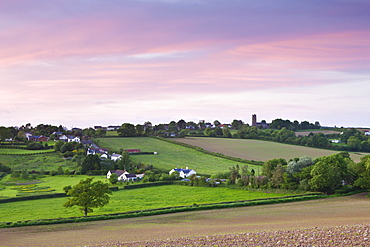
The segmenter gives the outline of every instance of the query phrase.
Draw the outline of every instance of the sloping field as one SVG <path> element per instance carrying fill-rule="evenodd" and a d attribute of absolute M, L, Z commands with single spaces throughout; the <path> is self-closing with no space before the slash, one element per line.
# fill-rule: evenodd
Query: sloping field
<path fill-rule="evenodd" d="M 113 150 L 128 149 L 139 149 L 143 152 L 158 152 L 158 155 L 132 155 L 131 158 L 137 162 L 142 162 L 145 164 L 150 164 L 158 168 L 169 171 L 174 168 L 183 168 L 188 167 L 195 170 L 199 174 L 208 174 L 210 175 L 228 171 L 230 167 L 235 166 L 237 162 L 202 153 L 192 149 L 173 144 L 153 138 L 147 137 L 126 137 L 122 138 L 102 138 L 98 139 L 99 145 L 104 148 L 112 148 Z M 258 167 L 253 165 L 249 165 L 250 169 L 257 169 Z"/>
<path fill-rule="evenodd" d="M 341 133 L 339 131 L 329 130 L 316 130 L 314 131 L 299 131 L 295 132 L 296 136 L 307 136 L 311 133 L 315 134 L 318 133 L 323 133 L 324 135 L 333 134 L 337 134 Z"/>
<path fill-rule="evenodd" d="M 339 152 L 335 151 L 313 148 L 272 142 L 256 140 L 246 139 L 211 138 L 207 137 L 187 137 L 185 138 L 177 138 L 176 141 L 181 142 L 200 147 L 206 150 L 219 153 L 226 155 L 250 160 L 265 161 L 276 158 L 283 158 L 287 160 L 297 157 L 301 157 L 306 155 L 314 158 L 322 156 L 325 156 Z M 361 157 L 368 153 L 359 154 L 355 153 L 351 153 L 351 157 L 355 162 L 359 161 Z"/>
<path fill-rule="evenodd" d="M 312 228 L 305 231 L 309 232 L 322 227 L 334 227 L 342 225 L 366 224 L 370 223 L 369 207 L 370 199 L 363 194 L 346 197 L 339 197 L 310 201 L 227 209 L 191 212 L 145 217 L 94 222 L 25 227 L 0 229 L 1 246 L 134 246 L 132 242 L 141 241 L 135 246 L 233 246 L 234 238 L 226 240 L 223 234 L 240 234 L 266 232 L 266 238 L 278 237 L 274 231 L 284 230 L 289 234 L 294 234 L 294 230 Z M 199 237 L 219 238 L 218 245 L 206 240 L 206 245 L 198 245 L 194 242 L 185 242 L 180 238 Z M 363 232 L 350 232 L 344 229 L 339 235 L 358 235 L 363 238 L 364 244 L 355 246 L 368 246 L 368 236 L 363 236 Z M 329 243 L 336 238 L 334 231 L 323 236 L 321 240 L 328 240 L 329 245 L 311 245 L 312 246 L 338 246 Z M 148 241 L 157 241 L 163 241 L 173 240 L 172 244 L 166 245 L 145 243 Z M 297 242 L 291 246 L 310 246 L 306 244 Z M 257 238 L 257 234 L 252 234 L 251 238 Z M 340 246 L 354 246 L 349 243 Z M 277 244 L 265 246 L 280 246 Z M 297 241 L 299 236 L 293 238 Z M 313 236 L 315 240 L 319 237 Z"/>

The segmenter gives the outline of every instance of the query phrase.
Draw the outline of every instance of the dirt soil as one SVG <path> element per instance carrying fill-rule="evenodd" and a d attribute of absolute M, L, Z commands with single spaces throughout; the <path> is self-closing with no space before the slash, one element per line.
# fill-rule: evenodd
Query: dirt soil
<path fill-rule="evenodd" d="M 281 234 L 291 234 L 291 239 L 296 233 L 302 235 L 299 231 L 311 232 L 312 238 L 317 238 L 322 241 L 329 237 L 329 245 L 322 244 L 314 245 L 296 241 L 292 246 L 370 246 L 370 242 L 366 242 L 370 220 L 370 199 L 365 193 L 352 196 L 332 198 L 310 201 L 258 206 L 206 211 L 178 213 L 174 214 L 127 219 L 82 223 L 0 229 L 0 246 L 200 246 L 289 246 L 274 239 Z M 338 245 L 331 241 L 345 235 L 359 238 L 350 245 Z M 260 234 L 266 240 L 276 241 L 271 244 L 258 240 L 256 245 L 247 244 L 246 240 L 257 239 Z M 196 242 L 202 238 L 204 242 Z M 214 238 L 216 242 L 209 240 Z"/>

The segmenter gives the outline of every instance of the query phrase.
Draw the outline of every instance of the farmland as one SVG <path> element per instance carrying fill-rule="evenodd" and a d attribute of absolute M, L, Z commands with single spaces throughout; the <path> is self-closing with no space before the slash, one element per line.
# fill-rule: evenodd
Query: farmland
<path fill-rule="evenodd" d="M 212 203 L 229 201 L 248 200 L 260 198 L 270 198 L 291 195 L 294 193 L 275 193 L 255 192 L 225 188 L 211 188 L 174 185 L 168 186 L 164 186 L 127 190 L 120 190 L 113 193 L 109 204 L 102 208 L 95 209 L 90 215 L 97 215 L 158 208 L 165 207 Z M 66 201 L 66 198 L 54 198 L 50 199 L 42 199 L 26 201 L 3 203 L 0 204 L 0 222 L 4 222 L 24 220 L 43 219 L 47 218 L 51 219 L 55 218 L 66 217 L 81 216 L 81 212 L 76 208 L 65 208 L 61 205 Z M 60 192 L 61 188 L 69 184 L 74 185 L 81 177 L 61 177 L 55 176 L 52 183 L 49 178 L 45 181 L 45 185 L 49 185 L 51 188 L 55 188 L 57 192 Z M 7 213 L 11 210 L 11 214 Z"/>
<path fill-rule="evenodd" d="M 177 246 L 180 240 L 183 246 L 235 246 L 238 239 L 242 234 L 247 236 L 246 240 L 257 239 L 259 235 L 265 234 L 266 238 L 274 240 L 279 237 L 287 236 L 287 243 L 293 246 L 303 245 L 301 240 L 305 240 L 305 246 L 339 246 L 329 242 L 340 238 L 356 236 L 364 242 L 366 231 L 361 231 L 349 232 L 352 226 L 362 224 L 365 229 L 370 219 L 368 212 L 369 198 L 361 194 L 348 197 L 337 197 L 320 200 L 290 203 L 279 205 L 266 205 L 250 207 L 203 211 L 188 212 L 137 218 L 55 225 L 38 226 L 0 229 L 0 237 L 2 245 L 9 246 L 165 246 Z M 324 237 L 317 235 L 321 227 L 328 230 Z M 318 245 L 308 241 L 326 241 L 327 245 Z M 202 237 L 206 242 L 195 242 Z M 246 246 L 245 242 L 239 242 L 240 246 Z M 366 246 L 365 241 L 363 245 L 357 244 L 352 246 Z M 218 242 L 211 242 L 215 237 Z M 232 234 L 235 236 L 227 236 L 223 234 Z M 342 227 L 337 231 L 340 225 L 348 227 Z M 305 237 L 311 233 L 314 233 L 309 237 Z M 161 243 L 161 241 L 169 241 L 166 243 Z M 137 245 L 132 243 L 138 241 Z M 230 239 L 225 237 L 234 237 Z"/>
<path fill-rule="evenodd" d="M 327 150 L 293 145 L 284 144 L 280 143 L 248 139 L 211 138 L 203 137 L 187 137 L 185 138 L 176 138 L 174 140 L 203 148 L 204 149 L 213 152 L 221 153 L 225 155 L 246 159 L 250 160 L 265 161 L 276 158 L 283 158 L 287 160 L 297 157 L 301 157 L 306 155 L 313 158 L 338 153 L 338 151 Z M 355 162 L 359 162 L 360 158 L 364 156 L 366 153 L 361 154 L 355 153 L 351 153 L 351 157 Z"/>
<path fill-rule="evenodd" d="M 175 167 L 182 168 L 188 167 L 195 170 L 199 174 L 206 174 L 211 175 L 223 172 L 228 171 L 230 166 L 235 166 L 237 162 L 201 153 L 195 150 L 162 141 L 157 139 L 146 137 L 127 137 L 123 138 L 102 138 L 98 139 L 98 143 L 101 147 L 119 151 L 121 149 L 139 149 L 143 152 L 157 152 L 157 155 L 135 155 L 131 156 L 134 161 L 152 165 L 162 170 L 169 171 Z M 258 169 L 258 166 L 249 165 L 249 169 Z"/>
<path fill-rule="evenodd" d="M 39 171 L 42 169 L 47 170 L 45 171 L 56 170 L 60 165 L 64 168 L 75 169 L 75 164 L 62 158 L 60 155 L 54 152 L 47 152 L 42 154 L 22 155 L 18 155 L 0 154 L 0 162 L 10 167 L 15 170 L 21 170 L 26 169 L 29 171 L 35 170 Z M 29 152 L 32 150 L 23 150 Z M 19 149 L 13 149 L 14 151 Z"/>

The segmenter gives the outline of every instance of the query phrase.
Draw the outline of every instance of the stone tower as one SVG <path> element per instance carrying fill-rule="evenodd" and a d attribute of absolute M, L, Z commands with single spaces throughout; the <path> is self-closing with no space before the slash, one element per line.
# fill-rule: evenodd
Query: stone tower
<path fill-rule="evenodd" d="M 257 126 L 257 118 L 256 114 L 253 114 L 252 117 L 252 126 Z"/>

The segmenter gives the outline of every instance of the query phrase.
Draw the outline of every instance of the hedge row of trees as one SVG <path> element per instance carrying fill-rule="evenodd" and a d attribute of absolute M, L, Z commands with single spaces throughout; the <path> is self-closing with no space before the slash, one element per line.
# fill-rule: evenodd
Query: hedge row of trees
<path fill-rule="evenodd" d="M 337 190 L 350 187 L 355 188 L 370 189 L 370 155 L 364 156 L 359 163 L 354 163 L 347 152 L 340 153 L 321 157 L 315 159 L 305 156 L 287 161 L 281 158 L 278 158 L 267 161 L 263 164 L 261 176 L 254 176 L 253 171 L 249 173 L 246 165 L 240 169 L 239 166 L 231 167 L 229 172 L 224 174 L 224 177 L 227 176 L 229 184 L 235 184 L 239 186 L 250 186 L 253 188 L 271 188 L 295 190 L 314 191 L 318 191 L 328 193 L 333 193 Z M 221 174 L 216 175 L 221 177 Z"/>

